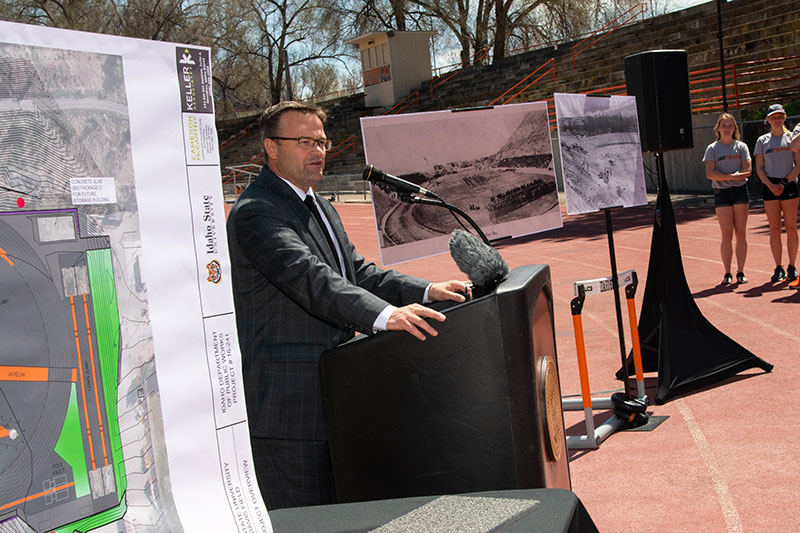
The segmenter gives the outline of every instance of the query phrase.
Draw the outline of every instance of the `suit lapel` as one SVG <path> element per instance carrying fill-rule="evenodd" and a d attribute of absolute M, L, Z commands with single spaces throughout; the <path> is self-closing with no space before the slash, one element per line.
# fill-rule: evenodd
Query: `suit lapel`
<path fill-rule="evenodd" d="M 294 191 L 288 185 L 265 166 L 259 178 L 263 178 L 265 186 L 272 190 L 274 194 L 282 198 L 293 211 L 295 216 L 305 224 L 317 248 L 321 253 L 323 260 L 335 270 L 339 270 L 334 256 L 335 250 L 329 251 L 330 247 L 322 231 L 328 231 L 320 226 L 307 207 Z M 347 279 L 354 280 L 354 268 L 346 256 L 339 230 L 329 209 L 330 206 L 321 201 L 319 197 L 315 195 L 315 199 L 333 228 L 333 236 L 345 256 L 344 261 Z"/>
<path fill-rule="evenodd" d="M 323 251 L 325 261 L 335 269 L 338 269 L 338 265 L 334 257 L 336 251 L 332 250 L 323 232 L 327 232 L 327 228 L 320 226 L 316 219 L 311 213 L 306 205 L 300 201 L 304 214 L 308 221 L 308 227 L 311 234 L 319 249 Z M 328 213 L 326 211 L 324 216 L 330 220 Z M 336 238 L 335 231 L 333 237 Z"/>
<path fill-rule="evenodd" d="M 328 202 L 320 201 L 319 197 L 315 195 L 315 199 L 317 200 L 317 204 L 321 209 L 331 226 L 332 230 L 332 236 L 342 252 L 346 277 L 352 281 L 355 279 L 354 267 L 347 254 L 346 249 L 343 243 L 346 239 L 342 228 L 337 225 L 338 218 L 335 214 L 334 209 Z"/>

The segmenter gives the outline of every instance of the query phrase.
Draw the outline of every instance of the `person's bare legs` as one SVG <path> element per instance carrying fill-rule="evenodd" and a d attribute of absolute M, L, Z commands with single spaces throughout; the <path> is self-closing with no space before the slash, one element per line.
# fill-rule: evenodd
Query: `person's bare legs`
<path fill-rule="evenodd" d="M 781 201 L 777 200 L 764 201 L 764 208 L 768 219 L 770 234 L 770 247 L 776 267 L 781 265 L 782 251 L 781 233 L 782 229 L 781 210 Z"/>
<path fill-rule="evenodd" d="M 787 235 L 788 264 L 796 265 L 798 246 L 797 215 L 799 197 L 787 200 L 780 201 L 783 214 L 783 222 Z"/>
<path fill-rule="evenodd" d="M 733 251 L 732 240 L 734 232 L 734 208 L 731 206 L 722 206 L 715 209 L 721 233 L 720 253 L 724 269 L 724 274 L 731 274 L 731 266 Z"/>
<path fill-rule="evenodd" d="M 746 236 L 746 230 L 749 208 L 749 204 L 735 204 L 732 209 L 733 213 L 733 229 L 736 240 L 736 244 L 735 249 L 738 271 L 743 273 L 744 271 L 748 248 Z"/>

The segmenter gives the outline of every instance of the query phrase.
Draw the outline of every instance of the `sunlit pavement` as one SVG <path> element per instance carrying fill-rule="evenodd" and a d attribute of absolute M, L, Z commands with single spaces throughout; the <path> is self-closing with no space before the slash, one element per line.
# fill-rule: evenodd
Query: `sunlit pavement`
<path fill-rule="evenodd" d="M 720 288 L 723 273 L 719 255 L 719 230 L 711 202 L 702 197 L 673 197 L 685 274 L 694 298 L 707 320 L 734 340 L 775 367 L 771 374 L 751 369 L 721 384 L 648 408 L 651 415 L 669 418 L 650 432 L 617 432 L 606 439 L 596 451 L 571 451 L 571 484 L 601 531 L 686 532 L 784 532 L 800 530 L 798 483 L 800 479 L 798 428 L 792 400 L 800 382 L 799 291 L 788 288 L 786 283 L 768 283 L 774 267 L 769 248 L 767 220 L 760 204 L 752 207 L 748 224 L 749 253 L 745 271 L 751 283 Z M 604 213 L 567 217 L 562 205 L 564 228 L 496 245 L 511 268 L 528 264 L 548 264 L 551 271 L 560 377 L 563 395 L 580 395 L 575 343 L 570 308 L 574 281 L 609 276 L 611 271 Z M 586 299 L 582 315 L 591 391 L 605 397 L 622 386 L 614 377 L 621 358 L 613 294 L 609 292 Z M 652 205 L 611 211 L 618 271 L 634 269 L 641 279 L 635 302 L 639 313 L 647 274 L 654 210 Z M 362 255 L 380 264 L 377 237 L 371 204 L 336 202 L 351 240 Z M 447 253 L 394 266 L 398 270 L 433 280 L 465 278 Z M 579 435 L 585 432 L 582 412 L 564 412 L 568 435 Z M 620 294 L 626 349 L 631 347 L 625 296 Z M 606 420 L 610 412 L 595 412 L 596 425 Z"/>
<path fill-rule="evenodd" d="M 713 387 L 648 408 L 649 414 L 670 417 L 650 432 L 617 432 L 606 439 L 596 451 L 571 451 L 570 468 L 573 488 L 602 532 L 644 531 L 762 531 L 800 531 L 798 484 L 800 480 L 798 425 L 791 401 L 800 384 L 800 291 L 768 282 L 774 267 L 769 247 L 767 222 L 762 207 L 752 207 L 748 224 L 747 285 L 719 287 L 724 274 L 719 257 L 719 231 L 712 204 L 702 197 L 673 197 L 684 268 L 689 286 L 701 311 L 712 324 L 749 350 L 775 366 L 771 374 L 754 369 Z M 555 326 L 562 395 L 580 395 L 576 350 L 570 308 L 574 281 L 610 276 L 611 270 L 604 212 L 567 217 L 564 210 L 564 228 L 496 245 L 510 267 L 544 263 L 550 266 L 554 296 Z M 623 385 L 613 377 L 621 360 L 613 292 L 587 298 L 582 315 L 591 391 L 605 397 Z M 641 281 L 635 298 L 639 313 L 647 272 L 655 207 L 651 206 L 612 210 L 613 237 L 618 270 L 635 269 Z M 370 204 L 336 203 L 349 235 L 362 255 L 380 264 L 375 225 Z M 397 270 L 434 280 L 465 278 L 447 253 L 394 266 Z M 564 412 L 568 435 L 585 433 L 583 412 Z M 625 295 L 620 293 L 626 349 L 631 348 Z M 596 411 L 595 424 L 605 421 L 611 413 Z"/>

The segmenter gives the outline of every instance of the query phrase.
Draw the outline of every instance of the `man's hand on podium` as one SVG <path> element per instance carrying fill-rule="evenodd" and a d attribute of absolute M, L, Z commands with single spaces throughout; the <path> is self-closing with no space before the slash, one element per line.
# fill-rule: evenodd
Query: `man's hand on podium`
<path fill-rule="evenodd" d="M 387 330 L 404 330 L 420 340 L 425 340 L 426 337 L 423 331 L 432 336 L 437 336 L 438 332 L 424 319 L 429 318 L 442 322 L 446 319 L 446 315 L 417 303 L 398 308 L 391 315 L 387 323 Z"/>
<path fill-rule="evenodd" d="M 431 301 L 437 301 L 452 300 L 460 303 L 466 301 L 468 295 L 471 289 L 471 283 L 454 280 L 450 280 L 444 282 L 432 283 L 428 292 L 428 299 Z"/>
<path fill-rule="evenodd" d="M 445 315 L 435 310 L 420 304 L 413 304 L 395 309 L 387 323 L 387 330 L 404 330 L 420 340 L 426 340 L 425 333 L 435 337 L 439 333 L 424 319 L 429 318 L 442 322 L 445 320 Z M 470 283 L 454 280 L 431 284 L 428 290 L 427 297 L 429 301 L 442 301 L 449 300 L 461 303 L 466 301 L 471 289 Z"/>

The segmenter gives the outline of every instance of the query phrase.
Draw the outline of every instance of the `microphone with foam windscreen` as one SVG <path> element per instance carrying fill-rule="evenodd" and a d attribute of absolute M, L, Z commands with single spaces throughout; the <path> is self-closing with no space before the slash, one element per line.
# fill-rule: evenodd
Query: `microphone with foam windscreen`
<path fill-rule="evenodd" d="M 473 234 L 458 229 L 453 231 L 449 240 L 449 246 L 452 258 L 460 270 L 467 275 L 473 285 L 473 296 L 476 297 L 491 293 L 501 282 L 505 280 L 509 272 L 509 266 L 497 251 L 483 242 Z"/>
<path fill-rule="evenodd" d="M 364 180 L 374 183 L 384 183 L 402 192 L 410 194 L 418 194 L 432 198 L 439 199 L 436 194 L 415 184 L 392 175 L 388 174 L 372 165 L 368 165 L 364 171 L 362 176 Z"/>

